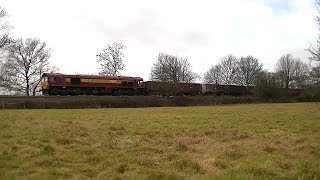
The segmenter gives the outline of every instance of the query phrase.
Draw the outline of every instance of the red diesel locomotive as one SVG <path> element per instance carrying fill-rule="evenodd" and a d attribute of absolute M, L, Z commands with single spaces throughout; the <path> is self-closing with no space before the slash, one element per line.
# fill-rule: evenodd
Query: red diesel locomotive
<path fill-rule="evenodd" d="M 71 75 L 56 73 L 44 73 L 42 76 L 41 88 L 44 95 L 142 95 L 144 91 L 144 86 L 142 83 L 143 79 L 139 77 L 112 76 L 88 75 Z"/>

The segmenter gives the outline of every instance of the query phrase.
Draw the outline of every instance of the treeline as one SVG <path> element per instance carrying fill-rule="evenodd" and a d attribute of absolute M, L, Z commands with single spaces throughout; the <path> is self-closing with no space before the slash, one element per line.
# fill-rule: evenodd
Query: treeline
<path fill-rule="evenodd" d="M 202 80 L 203 83 L 230 85 L 255 86 L 255 94 L 258 96 L 268 98 L 279 98 L 289 95 L 282 89 L 304 89 L 303 94 L 304 96 L 320 97 L 320 60 L 317 66 L 312 66 L 289 54 L 285 54 L 277 60 L 274 73 L 263 69 L 263 65 L 258 59 L 250 55 L 238 58 L 233 55 L 228 55 L 221 58 L 218 64 L 214 65 L 206 71 Z M 151 80 L 155 81 L 188 83 L 195 82 L 200 76 L 193 72 L 187 58 L 179 57 L 163 53 L 160 53 L 156 62 L 151 69 Z M 306 98 L 310 100 L 315 98 Z"/>
<path fill-rule="evenodd" d="M 295 88 L 312 89 L 308 92 L 314 92 L 313 95 L 320 91 L 320 36 L 317 44 L 308 49 L 313 66 L 304 62 L 290 54 L 284 54 L 277 62 L 273 72 L 264 70 L 263 65 L 258 58 L 251 56 L 236 57 L 231 54 L 221 58 L 218 64 L 213 65 L 205 70 L 204 78 L 194 72 L 187 57 L 180 57 L 162 52 L 159 53 L 150 71 L 150 80 L 166 82 L 183 82 L 188 83 L 197 81 L 208 83 L 234 85 L 256 86 L 259 94 L 266 97 L 276 97 L 277 89 L 282 88 Z M 17 39 L 11 38 L 9 33 L 12 28 L 6 20 L 7 14 L 5 10 L 0 6 L 0 92 L 14 92 L 15 94 L 36 95 L 38 91 L 42 73 L 47 72 L 58 72 L 58 67 L 50 65 L 49 61 L 52 51 L 45 43 L 36 38 Z M 106 46 L 101 52 L 96 55 L 97 61 L 100 65 L 100 70 L 99 74 L 103 75 L 118 76 L 125 67 L 123 61 L 124 55 L 123 50 L 127 47 L 122 43 L 113 43 Z M 316 21 L 320 26 L 320 19 L 318 15 Z M 316 3 L 320 6 L 320 0 L 316 0 Z"/>
<path fill-rule="evenodd" d="M 51 49 L 47 47 L 46 43 L 41 41 L 37 38 L 28 38 L 24 39 L 20 38 L 15 39 L 10 37 L 9 33 L 12 28 L 6 20 L 7 16 L 8 16 L 5 10 L 0 6 L 0 93 L 13 92 L 16 94 L 36 95 L 41 79 L 42 73 L 47 72 L 52 72 L 57 71 L 58 68 L 55 66 L 50 66 L 49 59 L 51 55 Z"/>
<path fill-rule="evenodd" d="M 303 62 L 298 58 L 293 57 L 291 54 L 286 54 L 281 57 L 278 61 L 275 66 L 275 72 L 268 72 L 267 70 L 263 70 L 263 66 L 258 59 L 253 57 L 254 56 L 249 56 L 238 58 L 232 55 L 227 56 L 222 58 L 220 62 L 216 65 L 211 67 L 206 73 L 204 77 L 204 81 L 208 83 L 225 84 L 245 85 L 246 86 L 259 84 L 259 81 L 266 78 L 272 78 L 277 86 L 284 88 L 303 88 L 307 85 L 319 82 L 319 80 L 316 82 L 311 81 L 317 78 L 316 69 L 312 69 L 311 66 Z"/>

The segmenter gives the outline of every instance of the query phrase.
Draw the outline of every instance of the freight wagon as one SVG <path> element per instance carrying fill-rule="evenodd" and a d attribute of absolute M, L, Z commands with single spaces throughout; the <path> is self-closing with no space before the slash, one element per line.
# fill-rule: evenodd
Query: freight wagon
<path fill-rule="evenodd" d="M 219 95 L 231 95 L 236 96 L 245 95 L 249 95 L 254 94 L 254 87 L 252 86 L 246 86 L 228 85 L 210 84 L 202 84 L 202 93 L 206 95 L 214 95 L 212 94 Z"/>
<path fill-rule="evenodd" d="M 164 82 L 146 81 L 145 83 L 144 81 L 145 89 L 145 93 L 148 95 L 162 95 L 166 96 L 185 95 L 200 95 L 202 91 L 201 86 L 201 84 L 193 83 L 178 83 Z"/>

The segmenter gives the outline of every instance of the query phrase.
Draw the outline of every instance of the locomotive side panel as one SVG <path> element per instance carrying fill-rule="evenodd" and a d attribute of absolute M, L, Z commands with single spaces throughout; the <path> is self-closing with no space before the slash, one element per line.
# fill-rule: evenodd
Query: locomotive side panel
<path fill-rule="evenodd" d="M 54 95 L 122 95 L 126 95 L 143 94 L 144 86 L 141 82 L 142 82 L 142 78 L 137 77 L 109 76 L 101 76 L 79 75 L 69 75 L 49 73 L 45 73 L 43 76 L 43 81 L 41 86 L 42 88 L 43 94 Z"/>

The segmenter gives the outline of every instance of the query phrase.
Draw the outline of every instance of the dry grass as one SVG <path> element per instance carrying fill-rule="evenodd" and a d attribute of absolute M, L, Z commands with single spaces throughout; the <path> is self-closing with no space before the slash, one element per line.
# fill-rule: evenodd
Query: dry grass
<path fill-rule="evenodd" d="M 267 178 L 320 179 L 320 103 L 299 103 L 297 104 L 272 104 L 236 105 L 205 107 L 163 108 L 107 109 L 63 110 L 6 110 L 0 111 L 0 179 L 8 179 L 25 177 L 38 179 L 49 178 L 69 178 L 84 179 L 89 178 L 180 179 L 188 177 L 196 179 L 202 178 L 246 179 Z"/>

